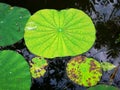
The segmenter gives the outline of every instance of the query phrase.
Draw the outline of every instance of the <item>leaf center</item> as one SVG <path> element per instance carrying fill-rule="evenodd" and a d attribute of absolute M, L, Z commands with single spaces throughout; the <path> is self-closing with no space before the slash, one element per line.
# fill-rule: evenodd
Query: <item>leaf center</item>
<path fill-rule="evenodd" d="M 59 28 L 58 31 L 59 32 L 63 32 L 63 29 Z"/>

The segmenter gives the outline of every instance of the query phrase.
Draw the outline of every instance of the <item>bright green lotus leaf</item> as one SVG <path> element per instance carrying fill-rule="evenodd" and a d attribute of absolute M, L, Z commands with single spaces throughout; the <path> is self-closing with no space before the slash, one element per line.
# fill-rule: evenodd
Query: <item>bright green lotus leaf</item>
<path fill-rule="evenodd" d="M 102 75 L 100 64 L 100 63 L 95 60 L 91 58 L 87 58 L 83 56 L 79 56 L 72 58 L 68 63 L 66 69 L 68 78 L 77 84 L 78 84 L 82 86 L 88 87 L 96 85 L 98 81 L 99 81 Z"/>
<path fill-rule="evenodd" d="M 29 50 L 36 55 L 48 58 L 60 57 L 67 56 L 74 56 L 85 52 L 89 50 L 92 46 L 95 40 L 95 28 L 93 23 L 89 16 L 83 12 L 83 11 L 71 8 L 72 9 L 67 9 L 59 11 L 52 9 L 46 9 L 40 10 L 33 15 L 31 17 L 26 25 L 25 29 L 25 33 L 24 38 L 25 38 L 25 42 Z"/>
<path fill-rule="evenodd" d="M 8 50 L 3 50 L 5 51 L 0 51 L 0 90 L 30 90 L 31 82 L 31 77 L 28 63 L 26 61 L 21 55 L 14 51 Z"/>
<path fill-rule="evenodd" d="M 115 65 L 108 62 L 103 62 L 102 61 L 101 66 L 104 72 L 105 71 L 111 70 L 116 67 Z"/>
<path fill-rule="evenodd" d="M 107 85 L 96 85 L 96 86 L 88 88 L 88 90 L 120 90 L 118 88 L 113 86 Z"/>
<path fill-rule="evenodd" d="M 11 7 L 10 5 L 2 3 L 0 3 L 0 46 L 7 46 L 15 43 L 22 39 L 24 35 L 24 30 L 26 23 L 28 20 L 30 16 L 30 14 L 28 10 L 24 8 L 18 7 Z"/>
<path fill-rule="evenodd" d="M 44 75 L 46 71 L 46 66 L 48 65 L 46 60 L 42 58 L 36 57 L 32 59 L 32 61 L 30 71 L 32 75 L 33 78 L 38 78 L 44 76 Z"/>

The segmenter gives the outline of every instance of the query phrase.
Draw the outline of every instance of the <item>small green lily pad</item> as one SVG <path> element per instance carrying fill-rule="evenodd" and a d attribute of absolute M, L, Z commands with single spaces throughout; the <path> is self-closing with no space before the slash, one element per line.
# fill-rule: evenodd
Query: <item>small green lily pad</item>
<path fill-rule="evenodd" d="M 92 58 L 87 58 L 83 56 L 78 56 L 73 58 L 68 62 L 66 70 L 67 72 L 67 74 L 70 80 L 71 80 L 77 84 L 81 85 L 82 86 L 88 87 L 96 85 L 97 83 L 100 79 L 102 75 L 100 64 L 100 63 L 95 60 Z"/>
<path fill-rule="evenodd" d="M 96 85 L 96 86 L 88 88 L 88 90 L 120 90 L 118 88 L 113 86 L 107 85 Z"/>
<path fill-rule="evenodd" d="M 46 71 L 46 69 L 45 69 L 47 65 L 48 65 L 46 60 L 42 58 L 36 57 L 32 59 L 32 61 L 30 71 L 32 75 L 33 78 L 38 78 L 44 76 L 44 75 Z"/>
<path fill-rule="evenodd" d="M 103 62 L 102 61 L 101 66 L 104 72 L 105 71 L 111 70 L 116 67 L 115 65 L 108 62 Z"/>
<path fill-rule="evenodd" d="M 33 15 L 31 17 L 26 25 L 25 29 L 25 33 L 24 37 L 26 45 L 31 52 L 39 56 L 45 57 L 48 58 L 60 57 L 69 56 L 74 56 L 83 53 L 87 51 L 91 48 L 94 43 L 95 39 L 95 28 L 93 23 L 89 16 L 82 11 L 81 10 L 70 8 L 72 9 L 67 9 L 59 11 L 52 9 L 46 9 L 40 10 Z"/>
<path fill-rule="evenodd" d="M 25 59 L 19 54 L 16 52 L 8 50 L 3 50 L 5 51 L 0 51 L 0 90 L 30 90 L 31 82 L 31 74 L 30 76 L 29 66 Z"/>
<path fill-rule="evenodd" d="M 24 34 L 24 28 L 26 24 L 26 23 L 28 20 L 30 16 L 30 14 L 28 10 L 24 8 L 18 7 L 11 7 L 10 5 L 2 3 L 0 3 L 0 46 L 6 46 L 11 45 L 17 42 L 23 38 Z"/>

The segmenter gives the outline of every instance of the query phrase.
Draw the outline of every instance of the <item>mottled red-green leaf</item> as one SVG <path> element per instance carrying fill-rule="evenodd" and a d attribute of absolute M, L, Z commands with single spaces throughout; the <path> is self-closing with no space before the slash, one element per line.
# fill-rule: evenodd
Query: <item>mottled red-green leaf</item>
<path fill-rule="evenodd" d="M 100 64 L 100 63 L 93 59 L 94 58 L 89 58 L 82 56 L 78 56 L 73 58 L 68 62 L 66 70 L 67 72 L 67 74 L 70 80 L 71 80 L 77 84 L 88 87 L 91 86 L 93 86 L 97 84 L 97 83 L 100 79 L 102 75 Z"/>

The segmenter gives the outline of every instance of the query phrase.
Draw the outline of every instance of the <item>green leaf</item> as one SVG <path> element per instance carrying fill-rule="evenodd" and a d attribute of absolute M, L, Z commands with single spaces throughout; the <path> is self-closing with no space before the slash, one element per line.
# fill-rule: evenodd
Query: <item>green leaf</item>
<path fill-rule="evenodd" d="M 103 62 L 102 61 L 101 66 L 104 72 L 105 71 L 111 70 L 116 67 L 116 66 L 108 62 Z"/>
<path fill-rule="evenodd" d="M 5 51 L 0 51 L 0 70 L 1 68 L 0 73 L 0 90 L 30 90 L 31 82 L 31 78 L 29 70 L 29 66 L 25 59 L 22 56 L 16 52 L 8 50 L 3 50 Z"/>
<path fill-rule="evenodd" d="M 107 85 L 99 85 L 92 87 L 88 88 L 88 90 L 120 90 L 116 87 Z"/>
<path fill-rule="evenodd" d="M 115 43 L 120 43 L 120 33 L 119 36 L 115 41 Z"/>
<path fill-rule="evenodd" d="M 0 46 L 6 46 L 11 45 L 17 42 L 23 38 L 24 34 L 24 30 L 26 23 L 28 20 L 30 16 L 30 14 L 28 10 L 24 8 L 18 7 L 11 7 L 10 5 L 2 3 L 0 3 Z"/>
<path fill-rule="evenodd" d="M 36 55 L 48 58 L 60 57 L 67 56 L 74 56 L 83 53 L 87 51 L 91 48 L 94 43 L 95 39 L 95 28 L 93 23 L 89 16 L 82 11 L 80 10 L 75 9 L 71 8 L 73 9 L 67 9 L 59 11 L 52 9 L 46 9 L 40 10 L 33 15 L 32 15 L 27 24 L 25 28 L 25 32 L 24 39 L 25 37 L 25 42 L 29 50 Z"/>
<path fill-rule="evenodd" d="M 93 86 L 97 84 L 97 83 L 100 79 L 102 75 L 100 64 L 100 63 L 95 60 L 92 58 L 87 58 L 83 56 L 78 56 L 73 58 L 68 62 L 66 70 L 67 72 L 67 74 L 70 80 L 71 80 L 77 84 L 87 87 Z"/>
<path fill-rule="evenodd" d="M 45 69 L 47 65 L 48 65 L 46 60 L 43 58 L 36 57 L 32 59 L 33 64 L 32 62 L 31 64 L 32 68 L 31 66 L 30 71 L 31 73 L 33 78 L 38 78 L 44 76 L 44 75 L 46 71 L 46 69 Z"/>

